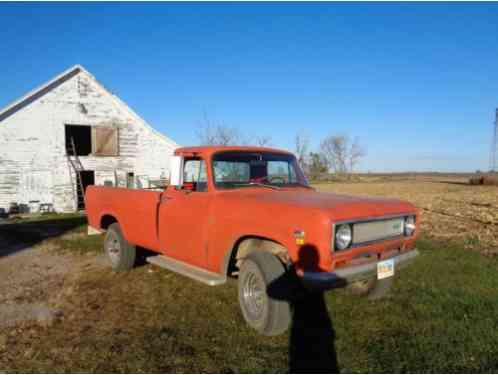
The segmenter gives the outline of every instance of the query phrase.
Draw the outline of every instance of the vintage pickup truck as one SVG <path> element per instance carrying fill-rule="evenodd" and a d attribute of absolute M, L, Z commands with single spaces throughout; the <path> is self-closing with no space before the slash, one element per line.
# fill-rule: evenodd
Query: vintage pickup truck
<path fill-rule="evenodd" d="M 419 254 L 413 245 L 419 229 L 419 212 L 412 204 L 394 199 L 370 198 L 318 192 L 310 186 L 294 155 L 283 150 L 255 147 L 209 147 L 178 148 L 171 159 L 170 184 L 164 191 L 156 191 L 96 186 L 88 187 L 85 198 L 89 225 L 93 230 L 105 232 L 104 248 L 113 269 L 118 271 L 132 269 L 136 259 L 136 247 L 148 249 L 158 254 L 147 258 L 149 262 L 210 285 L 222 284 L 230 277 L 238 277 L 239 301 L 243 316 L 249 325 L 267 336 L 283 333 L 291 322 L 292 296 L 284 290 L 330 289 L 365 280 L 391 280 L 398 269 Z"/>

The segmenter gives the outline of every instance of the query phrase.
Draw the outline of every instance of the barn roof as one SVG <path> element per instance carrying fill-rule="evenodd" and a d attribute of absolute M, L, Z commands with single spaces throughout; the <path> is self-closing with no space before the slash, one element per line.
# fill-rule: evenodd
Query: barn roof
<path fill-rule="evenodd" d="M 90 73 L 82 66 L 78 64 L 76 64 L 58 75 L 49 81 L 29 92 L 25 95 L 0 110 L 0 122 L 44 95 L 79 73 L 83 72 L 90 76 L 101 88 L 109 94 L 116 103 L 123 108 L 133 117 L 134 117 L 160 137 L 169 143 L 174 147 L 179 147 L 179 145 L 175 142 L 156 130 L 151 126 L 137 114 L 125 103 L 104 86 Z"/>
<path fill-rule="evenodd" d="M 66 81 L 77 74 L 84 69 L 79 65 L 74 65 L 74 66 L 66 70 L 60 74 L 49 81 L 29 92 L 25 95 L 0 110 L 0 122 L 22 108 L 31 103 L 48 92 L 62 83 Z"/>

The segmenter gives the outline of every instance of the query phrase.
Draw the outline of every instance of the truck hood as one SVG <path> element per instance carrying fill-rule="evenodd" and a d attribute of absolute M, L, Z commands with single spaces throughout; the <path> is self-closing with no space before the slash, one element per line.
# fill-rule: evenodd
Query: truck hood
<path fill-rule="evenodd" d="M 408 202 L 396 199 L 392 199 L 376 197 L 354 196 L 325 192 L 319 192 L 311 190 L 285 190 L 265 191 L 261 189 L 256 190 L 252 189 L 249 191 L 239 190 L 226 193 L 226 198 L 230 200 L 232 199 L 250 201 L 261 208 L 265 205 L 273 215 L 277 215 L 290 208 L 319 211 L 335 221 L 344 220 L 366 218 L 409 213 L 415 213 L 416 210 L 414 206 Z M 283 209 L 284 211 L 272 211 L 275 209 Z"/>

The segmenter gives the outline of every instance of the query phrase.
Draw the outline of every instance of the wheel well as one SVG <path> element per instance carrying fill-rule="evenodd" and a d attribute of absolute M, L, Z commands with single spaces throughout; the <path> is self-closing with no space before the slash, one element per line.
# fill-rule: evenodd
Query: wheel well
<path fill-rule="evenodd" d="M 271 239 L 257 236 L 247 236 L 239 239 L 233 247 L 227 266 L 227 275 L 235 275 L 238 271 L 242 260 L 254 251 L 263 251 L 271 253 L 279 258 L 285 266 L 290 263 L 290 258 L 288 254 L 288 250 L 280 243 Z"/>
<path fill-rule="evenodd" d="M 101 219 L 100 228 L 105 230 L 112 224 L 116 222 L 117 222 L 116 218 L 111 215 L 104 215 Z"/>

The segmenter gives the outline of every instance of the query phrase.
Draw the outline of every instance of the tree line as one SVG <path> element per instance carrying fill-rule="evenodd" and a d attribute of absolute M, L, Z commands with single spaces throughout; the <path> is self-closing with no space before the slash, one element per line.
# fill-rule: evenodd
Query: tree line
<path fill-rule="evenodd" d="M 310 140 L 308 136 L 302 133 L 295 135 L 294 147 L 294 151 L 301 166 L 309 176 L 314 177 L 327 173 L 346 174 L 350 174 L 354 172 L 361 159 L 366 155 L 366 151 L 358 137 L 352 139 L 347 135 L 342 134 L 336 135 L 332 134 L 327 136 L 321 141 L 317 150 L 310 150 Z"/>
<path fill-rule="evenodd" d="M 297 134 L 294 139 L 294 152 L 300 165 L 309 177 L 316 178 L 325 174 L 332 173 L 344 175 L 353 173 L 361 160 L 366 155 L 366 151 L 358 137 L 352 138 L 344 134 L 331 134 L 322 139 L 317 149 L 311 149 L 309 136 L 301 132 Z M 273 146 L 271 137 L 265 136 L 256 136 L 248 138 L 236 127 L 228 125 L 224 122 L 210 120 L 205 113 L 202 121 L 198 123 L 197 137 L 200 144 L 205 145 L 253 145 L 265 147 Z"/>

